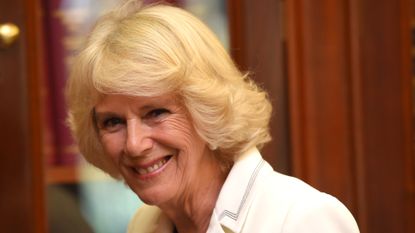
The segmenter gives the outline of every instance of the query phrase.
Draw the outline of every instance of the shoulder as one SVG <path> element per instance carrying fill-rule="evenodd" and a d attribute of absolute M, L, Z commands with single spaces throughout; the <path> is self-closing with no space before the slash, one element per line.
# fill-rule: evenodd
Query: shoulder
<path fill-rule="evenodd" d="M 127 233 L 147 233 L 154 232 L 157 227 L 161 214 L 162 214 L 160 209 L 156 207 L 143 204 L 137 211 L 131 220 L 128 226 Z"/>
<path fill-rule="evenodd" d="M 349 232 L 354 233 L 359 232 L 357 225 L 352 215 L 346 207 L 338 200 L 332 196 L 321 192 L 302 181 L 296 178 L 288 176 L 273 171 L 262 177 L 261 185 L 261 191 L 258 192 L 254 204 L 254 212 L 251 216 L 256 219 L 255 215 L 264 216 L 275 216 L 271 224 L 274 230 L 276 226 L 284 232 L 294 233 L 295 232 Z"/>
<path fill-rule="evenodd" d="M 313 195 L 307 198 L 296 200 L 288 210 L 283 226 L 284 232 L 326 232 L 334 232 L 355 233 L 359 232 L 357 224 L 349 210 L 338 200 L 332 196 L 324 193 L 319 193 L 319 195 Z"/>

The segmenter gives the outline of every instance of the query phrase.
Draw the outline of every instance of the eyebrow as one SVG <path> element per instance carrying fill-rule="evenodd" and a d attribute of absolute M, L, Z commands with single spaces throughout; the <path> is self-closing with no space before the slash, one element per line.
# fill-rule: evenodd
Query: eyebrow
<path fill-rule="evenodd" d="M 163 100 L 158 99 L 158 103 L 153 103 L 157 101 L 154 100 L 148 101 L 150 103 L 145 103 L 144 105 L 138 108 L 137 108 L 139 112 L 145 112 L 153 109 L 160 108 L 170 108 L 172 105 L 177 104 L 176 100 L 168 99 L 164 98 Z M 115 116 L 119 117 L 120 115 L 115 112 L 105 110 L 101 112 L 97 112 L 95 106 L 92 111 L 93 122 L 94 120 L 95 124 L 98 124 L 97 120 L 103 117 L 110 116 Z M 171 102 L 174 101 L 173 103 Z"/>
<path fill-rule="evenodd" d="M 114 116 L 119 117 L 119 114 L 109 111 L 107 112 L 96 112 L 94 108 L 93 113 L 93 119 L 96 121 L 102 118 L 108 117 L 108 116 L 112 117 Z"/>
<path fill-rule="evenodd" d="M 98 123 L 100 119 L 108 117 L 120 117 L 120 114 L 117 113 L 109 110 L 109 111 L 104 110 L 104 111 L 101 112 L 97 111 L 96 110 L 94 106 L 92 114 L 93 120 L 95 123 L 96 124 Z M 150 104 L 142 106 L 139 108 L 138 109 L 139 113 L 147 112 L 148 111 L 158 108 L 167 108 L 167 104 L 163 103 L 162 103 L 158 105 L 156 105 Z"/>

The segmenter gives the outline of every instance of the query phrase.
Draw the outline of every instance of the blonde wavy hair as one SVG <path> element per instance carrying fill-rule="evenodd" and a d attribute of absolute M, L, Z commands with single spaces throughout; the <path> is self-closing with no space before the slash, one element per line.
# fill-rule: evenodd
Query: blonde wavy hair
<path fill-rule="evenodd" d="M 95 128 L 93 112 L 96 104 L 103 95 L 120 94 L 134 96 L 156 96 L 169 93 L 177 95 L 188 111 L 196 130 L 223 163 L 231 163 L 241 154 L 253 147 L 261 148 L 263 144 L 270 140 L 269 125 L 271 106 L 266 93 L 251 81 L 247 75 L 240 72 L 214 34 L 198 19 L 182 9 L 165 5 L 142 6 L 136 1 L 129 1 L 100 18 L 89 37 L 86 44 L 76 57 L 67 84 L 68 123 L 83 155 L 89 162 L 115 177 L 119 175 L 115 166 L 104 152 Z"/>

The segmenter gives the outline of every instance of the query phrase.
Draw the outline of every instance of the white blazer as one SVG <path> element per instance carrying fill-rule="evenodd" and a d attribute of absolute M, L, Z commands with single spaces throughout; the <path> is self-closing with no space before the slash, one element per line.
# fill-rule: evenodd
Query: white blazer
<path fill-rule="evenodd" d="M 207 233 L 329 233 L 358 233 L 359 229 L 352 215 L 342 203 L 330 195 L 320 192 L 307 184 L 296 178 L 284 175 L 274 171 L 270 165 L 262 158 L 258 150 L 254 148 L 240 157 L 231 170 L 221 190 L 215 207 L 213 211 Z M 127 233 L 173 233 L 173 224 L 157 207 L 144 205 L 137 212 L 131 221 Z"/>

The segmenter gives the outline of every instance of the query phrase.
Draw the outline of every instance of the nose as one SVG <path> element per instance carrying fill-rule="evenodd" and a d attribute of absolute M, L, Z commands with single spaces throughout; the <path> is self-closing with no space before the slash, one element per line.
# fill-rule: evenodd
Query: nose
<path fill-rule="evenodd" d="M 151 134 L 151 130 L 148 125 L 143 124 L 138 120 L 131 120 L 127 122 L 127 134 L 124 152 L 128 155 L 134 157 L 142 156 L 150 152 L 150 151 L 153 146 L 153 141 L 150 136 Z"/>

